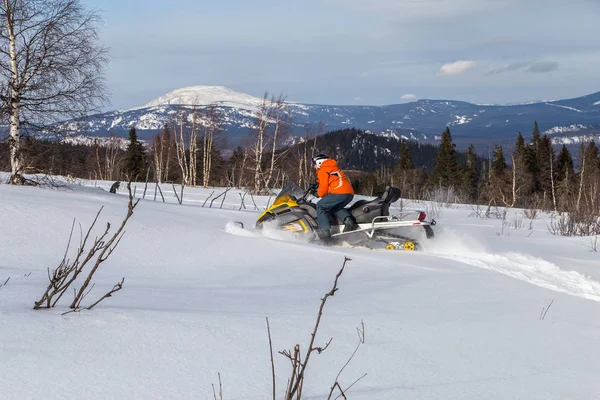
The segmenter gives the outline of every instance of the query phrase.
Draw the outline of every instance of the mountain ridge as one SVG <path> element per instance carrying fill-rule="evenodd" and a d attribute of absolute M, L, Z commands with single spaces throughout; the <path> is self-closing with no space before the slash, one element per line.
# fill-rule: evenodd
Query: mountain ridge
<path fill-rule="evenodd" d="M 552 135 L 555 143 L 575 143 L 578 137 L 600 137 L 600 91 L 583 96 L 565 99 L 510 105 L 482 105 L 455 100 L 420 99 L 404 103 L 384 105 L 330 105 L 290 102 L 286 101 L 294 118 L 292 134 L 303 135 L 307 124 L 325 123 L 325 131 L 352 127 L 381 134 L 391 134 L 408 139 L 427 142 L 434 141 L 448 125 L 458 145 L 463 147 L 469 143 L 512 143 L 519 131 L 528 136 L 536 120 L 542 131 Z M 198 85 L 176 89 L 137 107 L 95 114 L 84 119 L 66 121 L 61 124 L 76 134 L 95 136 L 107 136 L 111 134 L 124 137 L 131 126 L 135 126 L 141 139 L 148 139 L 171 122 L 180 111 L 188 116 L 196 109 L 203 109 L 212 104 L 217 107 L 222 118 L 225 132 L 231 146 L 240 144 L 257 117 L 256 112 L 263 99 L 229 89 L 223 86 L 206 86 Z"/>

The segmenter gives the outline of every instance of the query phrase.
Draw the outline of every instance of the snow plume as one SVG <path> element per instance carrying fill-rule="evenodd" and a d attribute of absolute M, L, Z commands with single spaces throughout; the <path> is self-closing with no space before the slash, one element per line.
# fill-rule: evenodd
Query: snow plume
<path fill-rule="evenodd" d="M 559 292 L 595 301 L 600 302 L 600 282 L 575 271 L 562 270 L 558 265 L 540 258 L 518 252 L 508 252 L 499 254 L 487 248 L 473 236 L 453 229 L 441 228 L 436 229 L 436 241 L 425 242 L 426 249 L 429 253 L 487 270 L 497 272 L 534 285 Z"/>
<path fill-rule="evenodd" d="M 458 75 L 463 73 L 467 70 L 474 67 L 476 65 L 475 61 L 456 61 L 456 62 L 444 64 L 440 69 L 437 75 L 442 76 L 453 76 Z"/>

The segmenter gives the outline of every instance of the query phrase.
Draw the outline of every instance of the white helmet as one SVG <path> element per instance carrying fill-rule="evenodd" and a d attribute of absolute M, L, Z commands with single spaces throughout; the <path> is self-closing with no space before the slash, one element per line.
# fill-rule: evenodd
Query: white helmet
<path fill-rule="evenodd" d="M 318 169 L 320 168 L 322 163 L 329 158 L 329 157 L 323 154 L 319 154 L 315 156 L 312 159 L 313 166 L 317 168 Z"/>

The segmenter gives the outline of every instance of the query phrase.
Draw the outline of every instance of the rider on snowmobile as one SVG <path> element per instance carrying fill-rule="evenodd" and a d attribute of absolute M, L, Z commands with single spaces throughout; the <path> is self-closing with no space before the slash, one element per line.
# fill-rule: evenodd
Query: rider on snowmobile
<path fill-rule="evenodd" d="M 330 213 L 334 214 L 345 226 L 344 232 L 352 231 L 358 229 L 357 222 L 347 209 L 343 208 L 351 202 L 354 196 L 354 190 L 348 178 L 339 168 L 336 161 L 323 154 L 320 154 L 312 158 L 313 167 L 316 169 L 317 181 L 313 188 L 313 194 L 322 199 L 316 204 L 318 228 L 317 233 L 319 238 L 324 241 L 330 240 L 331 234 L 331 225 L 329 217 Z"/>

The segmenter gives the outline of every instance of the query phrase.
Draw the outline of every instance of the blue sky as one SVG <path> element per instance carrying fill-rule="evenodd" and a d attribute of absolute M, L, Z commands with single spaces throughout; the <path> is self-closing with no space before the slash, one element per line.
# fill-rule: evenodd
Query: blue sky
<path fill-rule="evenodd" d="M 107 83 L 112 104 L 107 109 L 128 108 L 140 105 L 177 88 L 198 85 L 218 85 L 259 97 L 266 91 L 275 95 L 282 93 L 291 101 L 324 104 L 392 104 L 426 98 L 460 100 L 483 104 L 500 104 L 574 97 L 600 91 L 600 43 L 598 39 L 600 0 L 590 0 L 284 0 L 210 1 L 172 0 L 168 2 L 152 0 L 88 0 L 84 4 L 99 11 L 104 21 L 100 41 L 110 49 L 110 62 L 107 72 Z"/>

